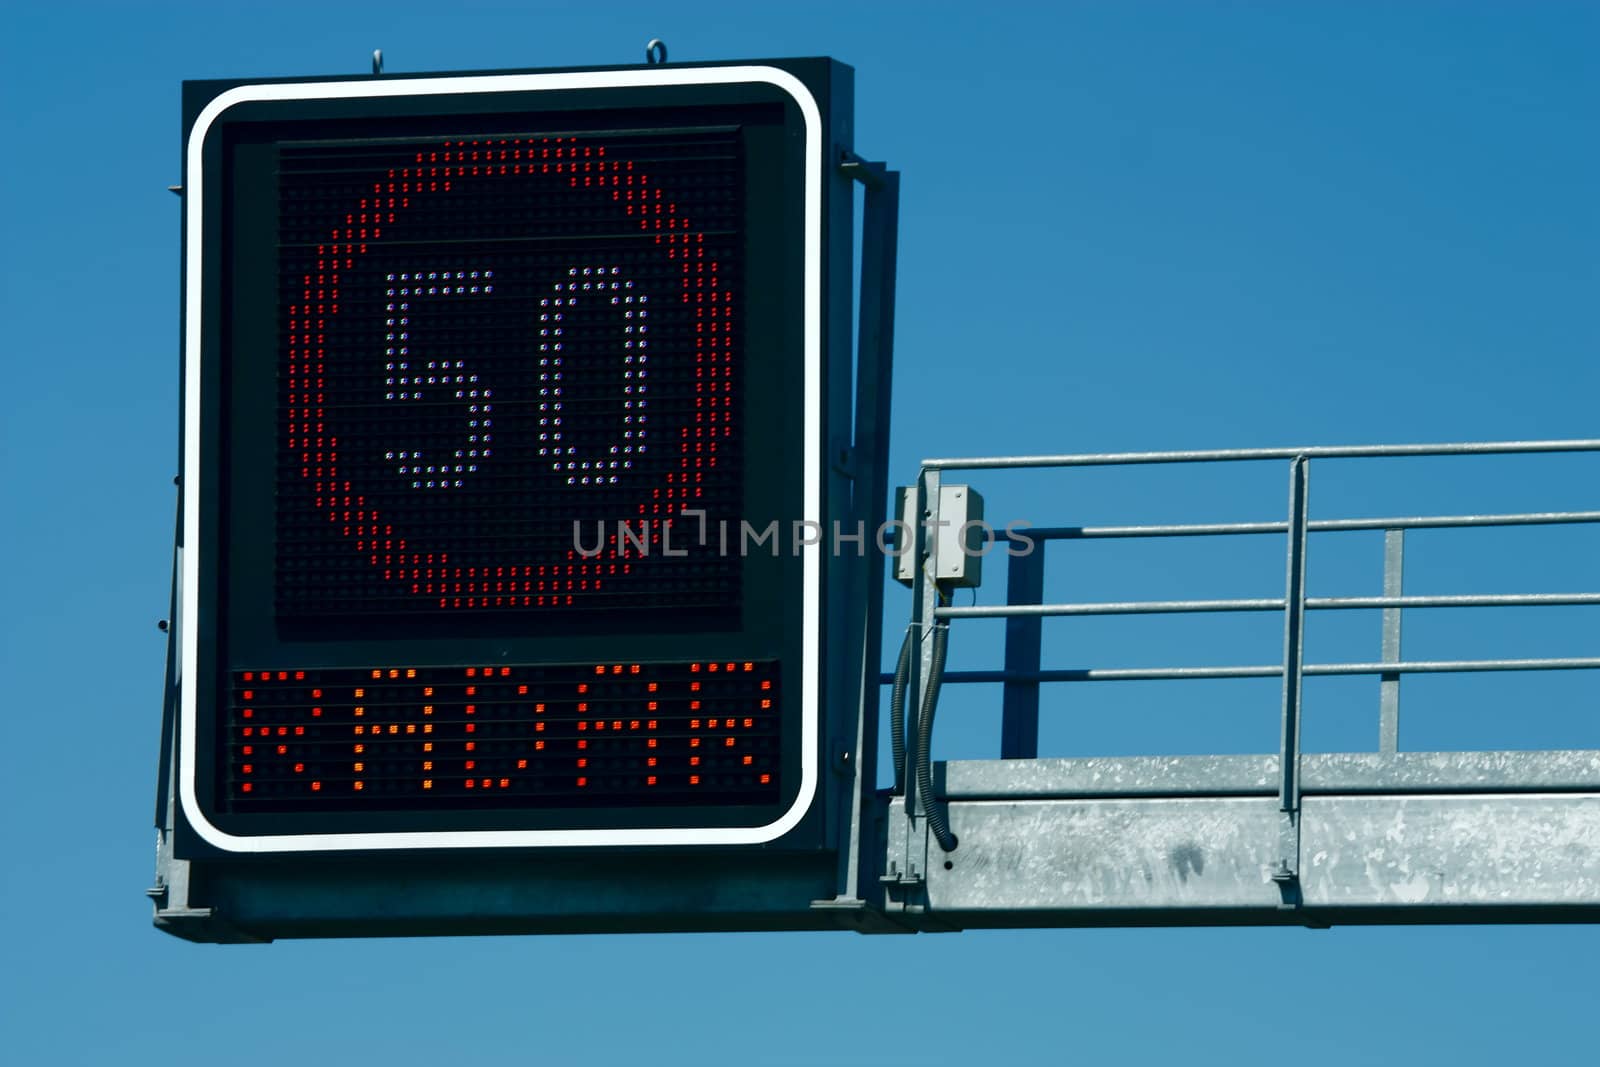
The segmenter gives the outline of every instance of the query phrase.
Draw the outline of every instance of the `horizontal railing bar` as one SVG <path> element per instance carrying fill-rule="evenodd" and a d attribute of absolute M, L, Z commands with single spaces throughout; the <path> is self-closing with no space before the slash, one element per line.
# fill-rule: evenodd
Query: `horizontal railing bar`
<path fill-rule="evenodd" d="M 1281 677 L 1282 666 L 1242 666 L 1238 667 L 1196 667 L 1109 669 L 1097 668 L 1075 669 L 1045 669 L 1035 672 L 1009 672 L 1002 670 L 947 670 L 942 677 L 943 683 L 1059 682 L 1202 679 Z M 883 674 L 880 679 L 885 684 L 892 683 L 892 674 Z"/>
<path fill-rule="evenodd" d="M 1315 532 L 1403 529 L 1515 526 L 1600 523 L 1600 511 L 1580 511 L 1441 516 L 1384 517 L 1329 520 L 1313 520 L 1307 525 Z"/>
<path fill-rule="evenodd" d="M 983 457 L 925 459 L 921 464 L 925 470 L 993 469 L 1222 462 L 1306 458 L 1360 458 L 1539 453 L 1600 451 L 1600 439 L 1574 440 L 1440 443 L 1436 444 L 1335 446 L 1313 446 L 1293 448 L 1269 448 Z"/>
<path fill-rule="evenodd" d="M 1278 665 L 1258 666 L 1145 668 L 1114 669 L 1098 668 L 1068 669 L 1045 669 L 1035 672 L 1010 672 L 1002 670 L 946 671 L 942 677 L 944 683 L 1063 682 L 1261 678 L 1282 676 L 1282 667 Z M 1600 670 L 1600 657 L 1568 657 L 1563 658 L 1322 664 L 1305 665 L 1302 672 L 1308 676 L 1377 675 L 1395 673 L 1457 673 L 1541 670 Z M 892 684 L 893 674 L 881 673 L 879 684 Z"/>
<path fill-rule="evenodd" d="M 1281 598 L 1248 599 L 1082 603 L 1076 604 L 944 606 L 936 609 L 935 616 L 946 618 L 990 618 L 1088 616 L 1282 611 L 1285 603 Z M 1436 608 L 1600 605 L 1600 593 L 1551 593 L 1547 594 L 1490 594 L 1341 597 L 1312 597 L 1305 600 L 1307 609 L 1332 610 L 1395 608 Z"/>
<path fill-rule="evenodd" d="M 1310 521 L 1307 526 L 1311 532 L 1362 531 L 1398 529 L 1482 527 L 1600 523 L 1600 511 L 1476 515 L 1385 517 Z M 1281 521 L 1230 523 L 1020 528 L 1013 536 L 998 535 L 997 540 L 1017 540 L 1021 536 L 1037 541 L 1128 538 L 1273 534 L 1286 532 L 1287 524 Z"/>
<path fill-rule="evenodd" d="M 1023 537 L 1035 541 L 1116 538 L 1166 537 L 1262 534 L 1283 533 L 1287 527 L 1285 521 L 1247 523 L 1185 524 L 1020 528 L 1014 534 L 997 532 L 996 541 L 1017 540 Z"/>
<path fill-rule="evenodd" d="M 946 618 L 992 618 L 1054 616 L 1087 616 L 1133 614 L 1163 614 L 1182 613 L 1280 611 L 1284 608 L 1283 598 L 1257 599 L 1115 602 L 1074 604 L 945 606 L 936 609 L 935 616 Z"/>
<path fill-rule="evenodd" d="M 1426 596 L 1422 595 L 1320 598 L 1307 598 L 1307 607 L 1318 609 L 1410 608 L 1553 606 L 1600 605 L 1600 593 L 1552 594 L 1482 594 Z"/>
<path fill-rule="evenodd" d="M 1421 661 L 1390 663 L 1354 663 L 1307 666 L 1304 672 L 1309 675 L 1373 675 L 1393 673 L 1453 673 L 1543 670 L 1583 670 L 1600 669 L 1600 657 L 1562 657 L 1558 658 L 1447 661 Z"/>

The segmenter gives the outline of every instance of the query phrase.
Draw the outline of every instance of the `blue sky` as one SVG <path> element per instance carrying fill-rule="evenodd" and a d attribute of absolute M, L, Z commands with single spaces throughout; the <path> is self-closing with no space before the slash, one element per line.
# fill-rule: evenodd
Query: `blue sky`
<path fill-rule="evenodd" d="M 5 417 L 5 794 L 10 820 L 0 1044 L 14 1063 L 721 1063 L 1220 1062 L 1284 1055 L 1303 1063 L 1487 1063 L 1592 1056 L 1594 927 L 1026 931 L 888 939 L 826 934 L 452 939 L 201 947 L 156 934 L 149 925 L 154 780 L 176 458 L 178 277 L 179 84 L 184 78 L 361 73 L 380 46 L 392 72 L 633 62 L 655 35 L 682 61 L 829 54 L 857 67 L 858 150 L 905 173 L 892 475 L 906 481 L 925 455 L 1599 436 L 1600 130 L 1600 8 L 1581 4 L 889 4 L 304 4 L 27 5 L 7 12 L 1 37 Z M 1045 753 L 1268 751 L 1275 742 L 1275 693 L 1251 682 L 1210 687 L 1074 687 L 1047 700 Z M 1284 472 L 1277 465 L 1226 471 L 974 477 L 995 516 L 1053 523 L 1274 519 L 1283 513 Z M 1313 467 L 1312 515 L 1595 508 L 1596 463 L 1575 457 Z M 1421 682 L 1407 689 L 1405 747 L 1600 747 L 1597 678 Z M 1600 590 L 1593 530 L 1415 538 L 1407 592 Z M 1050 591 L 1085 599 L 1276 595 L 1283 579 L 1276 546 L 1063 556 Z M 1256 620 L 1194 628 L 1111 621 L 1049 625 L 1046 662 L 1089 666 L 1271 661 L 1280 631 Z M 1554 609 L 1478 622 L 1420 619 L 1406 636 L 1417 655 L 1595 655 L 1595 609 Z M 1307 690 L 1308 748 L 1374 746 L 1375 690 L 1332 683 Z M 970 691 L 941 709 L 940 756 L 996 755 L 996 693 Z M 1379 542 L 1360 538 L 1312 557 L 1312 593 L 1377 593 Z M 1376 619 L 1313 625 L 1311 659 L 1373 658 Z M 997 628 L 977 624 L 955 635 L 954 666 L 997 666 Z M 887 631 L 897 632 L 906 598 L 891 592 Z"/>

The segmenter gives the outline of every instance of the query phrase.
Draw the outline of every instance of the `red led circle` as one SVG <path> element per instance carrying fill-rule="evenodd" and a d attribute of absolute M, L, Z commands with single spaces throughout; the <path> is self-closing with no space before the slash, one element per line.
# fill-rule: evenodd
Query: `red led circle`
<path fill-rule="evenodd" d="M 605 142 L 575 137 L 445 141 L 414 151 L 410 165 L 388 169 L 362 189 L 338 223 L 316 237 L 315 269 L 305 271 L 288 306 L 283 441 L 317 512 L 395 595 L 412 605 L 439 609 L 560 608 L 637 580 L 636 571 L 683 508 L 695 508 L 733 430 L 733 294 L 719 273 L 719 258 L 706 252 L 706 234 L 645 168 L 608 154 Z M 596 555 L 581 554 L 576 548 L 462 561 L 448 547 L 411 534 L 403 517 L 395 519 L 341 459 L 340 430 L 330 394 L 340 386 L 329 381 L 330 337 L 342 316 L 381 314 L 372 305 L 341 309 L 341 281 L 368 267 L 374 253 L 405 237 L 406 221 L 423 205 L 466 191 L 508 198 L 565 186 L 567 195 L 614 204 L 617 219 L 678 269 L 674 300 L 693 316 L 694 405 L 679 425 L 648 425 L 646 370 L 625 350 L 618 364 L 627 381 L 625 428 L 606 454 L 566 443 L 561 401 L 540 398 L 541 457 L 558 492 L 584 493 L 592 481 L 627 488 L 629 453 L 677 437 L 677 461 L 631 491 L 627 513 L 610 514 L 611 532 Z M 453 386 L 469 407 L 471 433 L 443 466 L 403 447 L 390 457 L 391 470 L 421 491 L 450 488 L 493 464 L 495 400 L 461 361 L 423 364 L 389 359 L 390 400 L 431 400 L 434 390 Z M 609 297 L 618 307 L 624 336 L 643 324 L 648 311 L 623 290 L 627 277 L 578 245 L 569 279 L 555 279 L 540 317 L 527 328 L 545 329 L 578 301 Z M 383 323 L 389 343 L 407 336 L 395 297 L 438 296 L 440 278 L 390 273 Z M 559 396 L 563 367 L 560 343 L 540 339 L 538 386 Z M 460 271 L 441 279 L 459 294 L 493 293 L 493 272 Z M 645 545 L 617 537 L 616 520 L 626 520 Z"/>

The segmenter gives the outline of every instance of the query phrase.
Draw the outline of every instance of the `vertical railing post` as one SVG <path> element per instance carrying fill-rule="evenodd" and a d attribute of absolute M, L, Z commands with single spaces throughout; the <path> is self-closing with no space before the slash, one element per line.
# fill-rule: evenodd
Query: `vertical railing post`
<path fill-rule="evenodd" d="M 1386 756 L 1398 753 L 1399 721 L 1400 675 L 1397 671 L 1380 675 L 1380 710 L 1379 751 Z M 1403 596 L 1404 529 L 1385 530 L 1384 550 L 1383 596 L 1396 598 Z M 1381 661 L 1387 664 L 1401 662 L 1402 608 L 1395 606 L 1382 609 L 1382 628 Z"/>
<path fill-rule="evenodd" d="M 1037 678 L 1025 680 L 1009 676 L 1038 673 L 1041 664 L 1042 618 L 1038 616 L 1012 616 L 1005 622 L 1004 669 L 1009 678 L 1003 683 L 1001 759 L 1032 759 L 1038 756 L 1040 684 Z M 1035 605 L 1043 602 L 1044 555 L 1045 542 L 1033 539 L 1031 550 L 1025 555 L 1012 555 L 1008 560 L 1006 604 L 1011 605 Z"/>
<path fill-rule="evenodd" d="M 933 671 L 933 630 L 939 605 L 938 554 L 942 477 L 939 469 L 925 469 L 920 474 L 916 516 L 916 549 L 913 588 L 913 623 L 917 648 L 912 673 L 914 685 L 908 687 L 906 698 L 906 762 L 908 782 L 914 783 L 913 769 L 921 757 L 917 727 L 923 695 L 927 690 Z M 914 784 L 906 791 L 909 799 L 908 812 L 915 817 L 924 816 L 931 798 L 922 796 Z"/>
<path fill-rule="evenodd" d="M 1308 524 L 1308 460 L 1303 455 L 1291 461 L 1289 502 L 1283 676 L 1282 728 L 1280 751 L 1280 809 L 1279 864 L 1272 876 L 1282 887 L 1286 905 L 1299 905 L 1300 802 L 1300 735 L 1305 605 L 1305 584 Z"/>

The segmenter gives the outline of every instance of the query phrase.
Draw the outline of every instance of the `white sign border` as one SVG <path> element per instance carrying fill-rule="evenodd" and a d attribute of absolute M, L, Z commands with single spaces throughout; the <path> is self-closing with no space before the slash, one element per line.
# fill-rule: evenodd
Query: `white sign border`
<path fill-rule="evenodd" d="M 318 82 L 238 86 L 217 96 L 202 110 L 191 129 L 187 146 L 185 267 L 184 480 L 182 599 L 179 794 L 184 816 L 201 839 L 221 850 L 244 853 L 414 849 L 758 844 L 773 841 L 796 826 L 812 806 L 818 783 L 820 576 L 820 545 L 803 546 L 801 786 L 793 805 L 773 822 L 757 827 L 679 827 L 559 830 L 432 831 L 244 836 L 229 834 L 209 821 L 197 801 L 195 775 L 200 571 L 202 552 L 199 491 L 203 462 L 200 432 L 203 216 L 205 192 L 204 150 L 209 129 L 229 108 L 249 102 L 325 100 L 566 90 L 763 83 L 777 87 L 793 99 L 805 121 L 804 256 L 805 497 L 810 515 L 821 516 L 821 266 L 823 150 L 820 111 L 809 89 L 791 73 L 769 66 L 732 66 Z"/>

